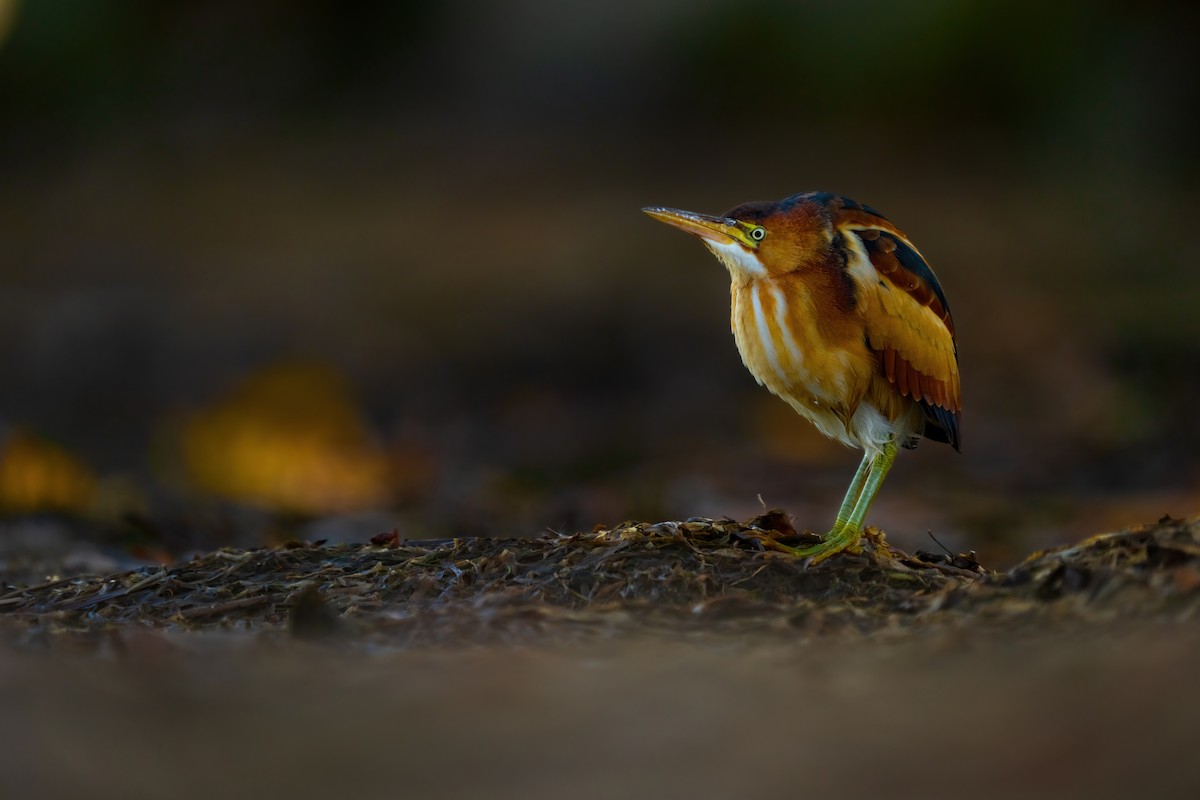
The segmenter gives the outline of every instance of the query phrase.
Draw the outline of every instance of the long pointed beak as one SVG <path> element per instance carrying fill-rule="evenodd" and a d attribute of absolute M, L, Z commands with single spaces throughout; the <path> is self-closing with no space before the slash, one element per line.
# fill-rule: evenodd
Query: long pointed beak
<path fill-rule="evenodd" d="M 657 220 L 697 236 L 722 244 L 731 244 L 735 242 L 744 242 L 744 234 L 733 219 L 711 216 L 698 213 L 663 207 L 646 207 L 642 211 Z"/>

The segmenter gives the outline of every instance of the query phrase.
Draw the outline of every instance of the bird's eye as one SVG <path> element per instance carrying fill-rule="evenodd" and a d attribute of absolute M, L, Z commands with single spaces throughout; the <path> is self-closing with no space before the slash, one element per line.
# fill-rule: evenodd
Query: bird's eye
<path fill-rule="evenodd" d="M 752 239 L 759 242 L 765 238 L 766 232 L 764 228 L 760 227 L 756 227 L 750 230 L 749 234 Z"/>

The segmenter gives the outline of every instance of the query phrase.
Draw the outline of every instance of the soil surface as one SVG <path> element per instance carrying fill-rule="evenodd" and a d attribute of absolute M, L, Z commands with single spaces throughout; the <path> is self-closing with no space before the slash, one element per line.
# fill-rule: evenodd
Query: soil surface
<path fill-rule="evenodd" d="M 988 571 L 969 554 L 901 553 L 872 529 L 861 552 L 810 565 L 777 549 L 804 540 L 776 511 L 754 519 L 625 524 L 584 533 L 504 540 L 405 541 L 382 535 L 372 544 L 221 550 L 174 565 L 0 589 L 0 736 L 0 789 L 3 796 L 158 797 L 266 796 L 327 797 L 330 785 L 355 797 L 589 797 L 996 796 L 1190 796 L 1198 783 L 1195 672 L 1200 654 L 1200 518 L 1168 519 L 1033 555 L 1007 572 Z"/>
<path fill-rule="evenodd" d="M 130 626 L 178 631 L 231 630 L 306 638 L 335 637 L 350 645 L 403 646 L 529 641 L 558 642 L 618 633 L 705 634 L 775 633 L 781 636 L 904 633 L 949 627 L 1016 626 L 1107 621 L 1119 618 L 1192 618 L 1200 605 L 1200 519 L 1162 519 L 1154 524 L 1091 538 L 1077 545 L 1036 553 L 1006 573 L 987 570 L 969 554 L 918 552 L 910 555 L 889 546 L 883 533 L 870 528 L 861 553 L 840 555 L 815 565 L 782 551 L 777 545 L 802 543 L 809 534 L 797 534 L 784 513 L 773 511 L 747 521 L 697 519 L 653 524 L 631 522 L 583 533 L 522 539 L 465 539 L 405 542 L 394 535 L 378 535 L 371 544 L 327 546 L 306 544 L 245 550 L 222 549 L 171 567 L 151 567 L 105 576 L 82 576 L 0 591 L 9 639 L 31 643 L 68 636 L 99 641 Z"/>

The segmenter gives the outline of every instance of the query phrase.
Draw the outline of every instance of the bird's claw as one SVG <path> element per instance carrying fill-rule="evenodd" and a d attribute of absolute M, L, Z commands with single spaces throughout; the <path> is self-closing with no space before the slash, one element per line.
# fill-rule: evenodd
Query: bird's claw
<path fill-rule="evenodd" d="M 859 554 L 864 550 L 859 542 L 862 536 L 862 531 L 856 528 L 844 527 L 836 527 L 825 535 L 821 543 L 810 547 L 796 548 L 780 545 L 780 549 L 798 558 L 807 558 L 809 566 L 814 566 L 839 553 Z"/>

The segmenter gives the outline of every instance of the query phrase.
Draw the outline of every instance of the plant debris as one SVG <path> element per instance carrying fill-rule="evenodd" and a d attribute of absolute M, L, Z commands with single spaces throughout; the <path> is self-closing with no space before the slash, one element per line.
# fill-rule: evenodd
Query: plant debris
<path fill-rule="evenodd" d="M 1200 604 L 1200 518 L 1170 519 L 1033 555 L 1007 573 L 988 572 L 969 554 L 907 554 L 889 547 L 882 532 L 868 528 L 861 553 L 840 555 L 815 566 L 777 550 L 777 545 L 804 540 L 782 512 L 769 512 L 746 522 L 694 518 L 683 522 L 629 522 L 588 532 L 523 539 L 469 538 L 410 542 L 388 534 L 368 544 L 310 545 L 215 551 L 172 567 L 139 569 L 106 576 L 86 576 L 0 591 L 0 613 L 8 617 L 7 634 L 32 641 L 59 634 L 98 635 L 134 626 L 179 630 L 227 629 L 312 639 L 335 638 L 391 646 L 540 639 L 568 640 L 625 633 L 680 635 L 754 632 L 793 635 L 863 634 L 1038 620 L 1099 621 L 1129 616 L 1190 617 Z"/>

